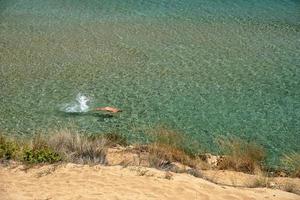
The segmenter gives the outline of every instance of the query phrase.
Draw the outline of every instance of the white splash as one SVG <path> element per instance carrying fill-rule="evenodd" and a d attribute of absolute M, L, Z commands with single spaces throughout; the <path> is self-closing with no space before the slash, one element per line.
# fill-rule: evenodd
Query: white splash
<path fill-rule="evenodd" d="M 71 103 L 65 104 L 61 109 L 62 111 L 70 113 L 75 113 L 88 112 L 89 110 L 89 106 L 87 105 L 90 100 L 91 99 L 84 95 L 83 96 L 80 92 L 76 97 L 76 101 Z"/>

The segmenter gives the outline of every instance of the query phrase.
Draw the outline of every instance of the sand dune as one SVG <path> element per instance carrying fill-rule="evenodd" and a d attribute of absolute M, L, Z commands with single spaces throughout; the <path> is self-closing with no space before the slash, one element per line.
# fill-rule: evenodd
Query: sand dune
<path fill-rule="evenodd" d="M 21 165 L 15 168 L 0 167 L 0 196 L 2 200 L 9 200 L 14 199 L 18 200 L 27 199 L 37 199 L 41 200 L 52 199 L 111 199 L 115 200 L 120 199 L 184 199 L 211 199 L 216 200 L 220 199 L 229 200 L 241 199 L 245 200 L 256 199 L 293 200 L 300 199 L 298 195 L 282 191 L 263 188 L 249 189 L 251 188 L 238 188 L 218 185 L 207 181 L 203 179 L 194 177 L 187 174 L 179 174 L 169 173 L 153 169 L 137 167 L 130 167 L 124 168 L 120 166 L 94 166 L 67 164 L 68 165 L 35 167 L 25 171 Z"/>

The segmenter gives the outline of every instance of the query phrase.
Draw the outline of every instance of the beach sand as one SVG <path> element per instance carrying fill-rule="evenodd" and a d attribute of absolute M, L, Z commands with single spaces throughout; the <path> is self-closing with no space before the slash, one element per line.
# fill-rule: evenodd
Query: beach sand
<path fill-rule="evenodd" d="M 0 167 L 0 194 L 1 200 L 8 200 L 15 199 L 19 200 L 26 199 L 37 199 L 41 200 L 52 199 L 107 199 L 112 200 L 123 199 L 139 199 L 143 200 L 148 199 L 204 199 L 211 199 L 216 200 L 220 199 L 229 200 L 241 199 L 246 200 L 258 199 L 299 200 L 300 196 L 295 194 L 279 190 L 263 188 L 254 188 L 232 187 L 215 184 L 200 178 L 197 178 L 187 174 L 179 174 L 161 171 L 154 169 L 139 167 L 105 166 L 94 166 L 70 164 L 57 165 L 59 166 L 50 165 L 35 167 L 27 169 L 24 166 L 18 165 L 14 167 Z"/>

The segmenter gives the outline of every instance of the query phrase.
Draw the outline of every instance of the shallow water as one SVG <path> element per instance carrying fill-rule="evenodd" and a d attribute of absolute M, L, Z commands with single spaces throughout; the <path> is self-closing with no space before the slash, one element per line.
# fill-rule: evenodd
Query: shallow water
<path fill-rule="evenodd" d="M 271 156 L 270 162 L 277 162 L 281 152 L 300 151 L 300 1 L 294 0 L 240 0 L 234 1 L 214 0 L 172 0 L 90 0 L 86 1 L 72 0 L 0 0 L 0 130 L 23 134 L 51 128 L 59 128 L 75 126 L 79 129 L 95 133 L 119 131 L 134 140 L 142 139 L 145 131 L 160 124 L 166 124 L 174 128 L 179 129 L 193 140 L 199 140 L 205 149 L 215 151 L 214 139 L 222 135 L 229 136 L 233 135 L 252 140 L 264 145 L 268 149 Z M 66 113 L 61 111 L 62 106 L 75 101 L 78 92 L 91 98 L 89 106 L 92 110 L 97 106 L 114 106 L 120 108 L 124 111 L 114 116 L 92 112 L 84 113 Z"/>

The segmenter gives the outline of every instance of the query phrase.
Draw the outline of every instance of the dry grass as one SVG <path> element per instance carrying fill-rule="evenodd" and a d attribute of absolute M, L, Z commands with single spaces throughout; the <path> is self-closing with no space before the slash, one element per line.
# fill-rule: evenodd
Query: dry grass
<path fill-rule="evenodd" d="M 285 183 L 279 187 L 279 189 L 284 190 L 284 191 L 300 195 L 300 190 L 298 186 L 297 188 L 297 185 L 293 183 L 289 182 L 287 182 Z"/>
<path fill-rule="evenodd" d="M 290 171 L 292 176 L 300 178 L 300 153 L 292 152 L 294 153 L 286 154 L 284 155 L 282 159 L 282 164 L 283 162 L 284 168 L 285 168 L 289 171 Z"/>
<path fill-rule="evenodd" d="M 163 127 L 159 127 L 149 132 L 149 135 L 152 140 L 151 144 L 147 145 L 147 150 L 149 153 L 149 162 L 151 167 L 163 169 L 168 169 L 168 168 L 172 162 L 178 162 L 190 166 L 196 166 L 196 160 L 194 156 L 189 153 L 185 147 L 185 140 L 182 134 L 170 129 Z"/>
<path fill-rule="evenodd" d="M 97 136 L 88 136 L 81 134 L 77 132 L 72 132 L 68 130 L 64 130 L 53 134 L 49 138 L 48 143 L 54 150 L 60 154 L 64 161 L 75 163 L 93 163 L 106 164 L 106 154 L 110 141 L 105 138 L 106 137 L 101 136 L 95 137 Z"/>
<path fill-rule="evenodd" d="M 167 168 L 170 163 L 175 162 L 179 162 L 185 164 L 189 163 L 190 162 L 190 158 L 181 150 L 176 148 L 176 147 L 160 144 L 157 144 L 155 143 L 148 146 L 149 156 L 149 160 L 150 166 L 157 168 Z"/>
<path fill-rule="evenodd" d="M 73 130 L 61 130 L 55 131 L 49 134 L 38 134 L 30 138 L 23 138 L 0 136 L 0 160 L 7 160 L 12 159 L 28 164 L 66 162 L 85 164 L 108 164 L 106 158 L 108 148 L 118 145 L 129 145 L 123 136 L 116 133 L 97 135 L 88 135 L 77 132 Z M 140 161 L 146 161 L 147 165 L 142 162 L 141 166 L 153 167 L 167 171 L 165 178 L 172 179 L 172 172 L 187 173 L 197 177 L 204 178 L 200 170 L 203 162 L 198 155 L 192 154 L 185 148 L 186 142 L 184 135 L 170 129 L 160 127 L 153 130 L 149 133 L 152 142 L 146 145 L 141 145 L 140 148 L 122 148 L 143 156 L 139 157 Z M 261 169 L 265 156 L 263 148 L 255 144 L 238 139 L 220 140 L 220 144 L 224 151 L 225 155 L 218 165 L 218 169 L 230 169 L 250 173 L 255 173 L 257 169 Z M 285 156 L 283 160 L 287 167 L 294 172 L 293 176 L 299 176 L 299 154 L 294 153 Z M 262 173 L 255 181 L 249 182 L 249 187 L 270 187 L 270 179 Z M 279 188 L 287 191 L 296 193 L 294 184 L 287 184 Z M 147 169 L 140 168 L 136 173 L 140 176 L 150 176 Z M 42 176 L 53 172 L 49 169 L 38 176 Z"/>
<path fill-rule="evenodd" d="M 226 169 L 244 172 L 253 174 L 254 173 L 262 168 L 262 165 L 265 158 L 265 153 L 264 149 L 260 146 L 251 142 L 247 142 L 240 139 L 235 138 L 233 139 L 224 139 L 219 141 L 220 147 L 223 149 L 225 156 L 219 161 L 218 166 L 219 169 Z"/>
<path fill-rule="evenodd" d="M 256 178 L 255 179 L 253 182 L 249 182 L 247 186 L 248 187 L 253 188 L 266 187 L 270 187 L 270 178 L 263 175 L 261 175 Z"/>
<path fill-rule="evenodd" d="M 128 146 L 129 144 L 126 137 L 123 135 L 118 133 L 112 132 L 110 133 L 108 133 L 103 136 L 106 140 L 108 145 L 111 147 L 113 147 L 117 145 L 124 146 Z"/>
<path fill-rule="evenodd" d="M 37 134 L 30 138 L 17 138 L 0 135 L 0 160 L 9 160 L 11 159 L 23 162 L 27 164 L 46 163 L 52 163 L 62 161 L 83 164 L 91 163 L 102 164 L 106 164 L 106 153 L 108 148 L 114 146 L 127 144 L 126 139 L 122 136 L 115 133 L 96 135 L 85 135 L 72 130 L 65 129 L 65 130 L 56 131 L 46 134 Z"/>

